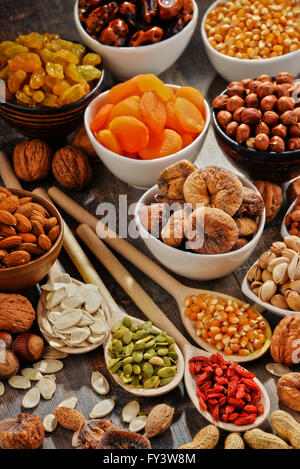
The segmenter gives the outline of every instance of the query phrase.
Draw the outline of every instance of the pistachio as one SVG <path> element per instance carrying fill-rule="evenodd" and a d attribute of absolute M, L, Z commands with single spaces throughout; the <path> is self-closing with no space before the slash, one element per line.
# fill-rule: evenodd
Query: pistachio
<path fill-rule="evenodd" d="M 268 280 L 272 280 L 273 278 L 272 273 L 265 269 L 266 270 L 263 270 L 261 278 L 262 282 L 266 282 Z"/>
<path fill-rule="evenodd" d="M 256 281 L 252 282 L 252 283 L 250 287 L 252 291 L 253 291 L 258 288 L 259 288 L 264 284 L 261 282 Z"/>
<path fill-rule="evenodd" d="M 251 283 L 255 281 L 260 281 L 261 279 L 261 270 L 258 264 L 255 264 L 249 271 L 247 277 L 248 281 Z"/>
<path fill-rule="evenodd" d="M 300 239 L 298 236 L 294 236 L 294 235 L 292 236 L 288 236 L 284 238 L 284 242 L 288 248 L 292 249 L 298 253 L 300 253 Z"/>
<path fill-rule="evenodd" d="M 290 287 L 290 288 L 298 293 L 300 293 L 300 279 L 292 281 L 291 280 Z"/>
<path fill-rule="evenodd" d="M 295 253 L 290 262 L 288 268 L 288 276 L 291 281 L 295 280 L 295 276 L 297 269 L 298 265 L 299 257 L 297 253 Z"/>
<path fill-rule="evenodd" d="M 286 301 L 284 296 L 280 294 L 276 294 L 271 298 L 270 303 L 274 306 L 283 309 L 288 309 L 288 305 Z"/>
<path fill-rule="evenodd" d="M 288 264 L 284 262 L 275 266 L 272 273 L 273 279 L 276 284 L 284 284 L 288 279 Z"/>
<path fill-rule="evenodd" d="M 285 295 L 285 298 L 289 308 L 296 312 L 300 312 L 300 294 L 294 291 L 288 290 Z"/>
<path fill-rule="evenodd" d="M 290 260 L 289 258 L 281 256 L 274 259 L 268 263 L 267 269 L 269 272 L 273 272 L 273 269 L 277 266 L 283 263 L 285 263 L 289 264 Z"/>
<path fill-rule="evenodd" d="M 258 261 L 258 264 L 261 269 L 266 269 L 270 261 L 276 258 L 276 256 L 273 252 L 269 251 L 265 251 L 260 257 Z"/>
<path fill-rule="evenodd" d="M 269 301 L 276 292 L 277 288 L 275 283 L 271 280 L 269 280 L 266 282 L 260 287 L 259 292 L 259 296 L 262 301 L 267 302 Z"/>

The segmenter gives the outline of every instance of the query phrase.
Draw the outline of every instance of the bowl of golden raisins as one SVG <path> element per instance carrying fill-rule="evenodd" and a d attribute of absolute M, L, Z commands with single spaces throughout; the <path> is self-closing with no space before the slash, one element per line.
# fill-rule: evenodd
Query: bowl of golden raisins
<path fill-rule="evenodd" d="M 102 91 L 104 73 L 100 56 L 87 49 L 84 45 L 66 40 L 55 34 L 32 32 L 26 35 L 20 35 L 13 41 L 0 41 L 0 78 L 5 84 L 3 96 L 0 96 L 0 116 L 12 126 L 16 128 L 24 135 L 32 137 L 48 138 L 52 136 L 63 136 L 71 132 L 81 124 L 85 109 L 91 100 Z"/>

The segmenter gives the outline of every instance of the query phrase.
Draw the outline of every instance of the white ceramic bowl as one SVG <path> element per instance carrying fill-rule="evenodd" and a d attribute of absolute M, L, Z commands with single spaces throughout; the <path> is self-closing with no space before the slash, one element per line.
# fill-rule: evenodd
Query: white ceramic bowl
<path fill-rule="evenodd" d="M 141 237 L 152 254 L 165 266 L 171 271 L 184 277 L 196 280 L 208 280 L 220 278 L 230 273 L 242 264 L 244 264 L 255 248 L 260 238 L 264 228 L 265 222 L 265 210 L 260 218 L 258 231 L 253 238 L 248 244 L 237 251 L 221 254 L 208 255 L 188 252 L 168 246 L 148 232 L 141 223 L 140 214 L 141 208 L 154 202 L 154 195 L 160 193 L 158 186 L 154 186 L 141 197 L 137 204 L 135 212 L 135 221 Z M 245 186 L 257 191 L 254 185 L 249 182 L 246 178 L 239 176 L 240 179 Z"/>
<path fill-rule="evenodd" d="M 204 45 L 207 54 L 212 64 L 218 73 L 229 82 L 234 81 L 239 81 L 246 78 L 252 78 L 257 77 L 263 74 L 269 74 L 272 78 L 279 72 L 285 71 L 297 76 L 299 72 L 300 53 L 300 49 L 294 52 L 277 57 L 266 59 L 256 60 L 232 58 L 219 52 L 210 45 L 204 27 L 207 15 L 210 11 L 216 7 L 220 0 L 216 0 L 207 10 L 202 20 L 201 27 L 201 32 Z"/>
<path fill-rule="evenodd" d="M 106 69 L 121 80 L 125 80 L 138 74 L 149 73 L 160 74 L 174 64 L 183 52 L 190 40 L 197 25 L 198 13 L 197 3 L 193 0 L 194 8 L 194 12 L 192 20 L 177 34 L 158 43 L 145 46 L 135 47 L 119 47 L 107 46 L 92 38 L 85 30 L 81 24 L 78 15 L 78 0 L 77 0 L 74 9 L 74 17 L 77 30 L 83 42 L 102 57 Z"/>
<path fill-rule="evenodd" d="M 296 204 L 297 200 L 297 198 L 291 205 L 287 211 L 283 219 L 281 227 L 281 236 L 283 239 L 287 236 L 290 236 L 285 223 L 285 219 L 287 214 L 291 212 Z"/>
<path fill-rule="evenodd" d="M 172 164 L 184 159 L 194 162 L 200 152 L 206 137 L 211 118 L 211 113 L 207 102 L 205 100 L 206 116 L 205 126 L 201 134 L 188 146 L 176 153 L 165 157 L 151 160 L 136 160 L 119 155 L 107 149 L 97 141 L 90 129 L 90 124 L 100 107 L 107 103 L 107 92 L 101 94 L 92 101 L 87 108 L 84 117 L 85 127 L 91 142 L 98 156 L 109 170 L 117 177 L 121 180 L 135 187 L 144 189 L 154 186 L 161 171 Z M 180 86 L 171 85 L 166 85 L 176 89 Z"/>

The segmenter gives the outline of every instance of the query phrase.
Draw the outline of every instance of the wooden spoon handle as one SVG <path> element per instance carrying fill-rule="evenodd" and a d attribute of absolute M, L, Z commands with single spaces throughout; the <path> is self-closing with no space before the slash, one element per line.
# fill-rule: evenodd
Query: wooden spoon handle
<path fill-rule="evenodd" d="M 186 339 L 153 301 L 150 297 L 136 281 L 132 276 L 117 259 L 113 254 L 97 236 L 91 228 L 87 225 L 81 225 L 77 228 L 76 232 L 98 259 L 102 263 L 135 303 L 154 324 L 158 327 L 167 331 L 176 341 L 181 348 L 189 342 Z"/>
<path fill-rule="evenodd" d="M 124 239 L 120 238 L 119 235 L 112 231 L 94 216 L 75 202 L 69 197 L 56 187 L 51 187 L 48 192 L 50 196 L 55 202 L 58 205 L 71 216 L 80 223 L 88 225 L 91 229 L 111 247 L 162 287 L 171 295 L 176 298 L 182 298 L 183 294 L 182 291 L 185 287 L 146 256 L 139 251 Z"/>
<path fill-rule="evenodd" d="M 22 187 L 14 172 L 9 160 L 4 152 L 0 151 L 0 174 L 6 187 L 18 189 L 22 189 Z"/>

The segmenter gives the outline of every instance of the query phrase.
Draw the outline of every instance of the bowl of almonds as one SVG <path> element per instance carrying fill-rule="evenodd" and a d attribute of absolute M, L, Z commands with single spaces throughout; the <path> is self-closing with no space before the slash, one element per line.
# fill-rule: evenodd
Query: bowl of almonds
<path fill-rule="evenodd" d="M 31 287 L 37 283 L 47 274 L 57 258 L 62 246 L 63 236 L 63 228 L 61 216 L 54 206 L 45 199 L 27 191 L 0 187 L 0 291 L 21 291 Z"/>

